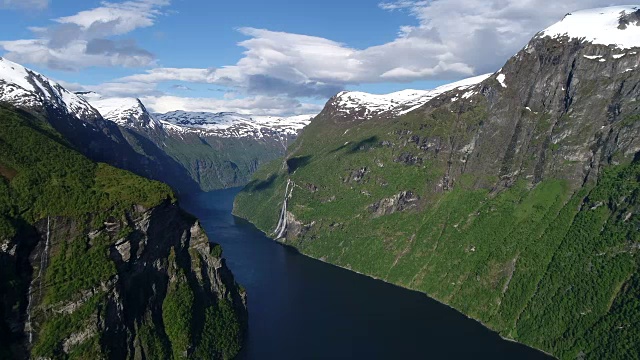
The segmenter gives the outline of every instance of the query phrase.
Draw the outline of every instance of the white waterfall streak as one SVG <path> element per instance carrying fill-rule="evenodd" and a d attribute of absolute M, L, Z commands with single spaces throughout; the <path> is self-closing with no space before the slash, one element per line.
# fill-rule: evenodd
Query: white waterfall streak
<path fill-rule="evenodd" d="M 27 311 L 27 321 L 25 325 L 25 330 L 28 331 L 28 336 L 29 344 L 32 344 L 33 340 L 33 334 L 31 320 L 31 309 L 33 298 L 33 292 L 30 288 L 28 301 L 26 313 Z"/>
<path fill-rule="evenodd" d="M 39 298 L 42 299 L 42 289 L 43 285 L 42 274 L 44 269 L 47 265 L 48 255 L 50 243 L 50 216 L 47 219 L 47 227 L 45 245 L 43 250 L 40 256 L 40 265 L 37 277 L 32 280 L 32 286 L 39 280 Z M 32 309 L 33 301 L 33 295 L 34 291 L 32 287 L 29 290 L 29 294 L 27 308 L 27 321 L 25 325 L 25 329 L 28 333 L 29 344 L 32 344 L 33 340 L 33 328 L 31 318 Z"/>
<path fill-rule="evenodd" d="M 48 254 L 50 242 L 50 219 L 48 216 L 47 221 L 47 231 L 46 236 L 45 247 L 42 254 L 41 254 L 39 274 L 38 277 L 41 277 L 43 270 L 47 265 L 48 258 Z M 42 294 L 42 289 L 43 283 L 42 279 L 40 279 L 39 290 L 39 295 L 41 298 Z"/>
<path fill-rule="evenodd" d="M 293 191 L 293 185 L 292 187 L 293 182 L 289 179 L 287 183 L 283 204 L 281 210 L 279 221 L 274 234 L 276 234 L 276 239 L 281 239 L 285 235 L 287 228 L 287 208 L 288 200 L 291 196 Z"/>

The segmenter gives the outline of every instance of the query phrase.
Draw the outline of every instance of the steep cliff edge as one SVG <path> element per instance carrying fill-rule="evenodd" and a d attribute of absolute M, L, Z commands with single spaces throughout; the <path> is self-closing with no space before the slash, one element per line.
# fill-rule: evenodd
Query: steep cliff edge
<path fill-rule="evenodd" d="M 575 13 L 536 36 L 497 72 L 481 80 L 391 103 L 357 103 L 364 96 L 341 93 L 329 101 L 321 114 L 305 129 L 284 159 L 261 168 L 236 200 L 234 211 L 268 233 L 314 257 L 413 289 L 420 290 L 495 329 L 505 336 L 545 350 L 561 358 L 631 358 L 639 356 L 640 240 L 640 85 L 640 6 L 624 6 Z"/>
<path fill-rule="evenodd" d="M 67 141 L 44 120 L 14 109 L 0 108 L 0 275 L 0 358 L 100 359 L 213 358 L 231 358 L 239 351 L 247 322 L 246 295 L 226 266 L 219 246 L 211 244 L 195 218 L 181 210 L 168 186 L 103 164 L 96 164 L 71 149 Z"/>

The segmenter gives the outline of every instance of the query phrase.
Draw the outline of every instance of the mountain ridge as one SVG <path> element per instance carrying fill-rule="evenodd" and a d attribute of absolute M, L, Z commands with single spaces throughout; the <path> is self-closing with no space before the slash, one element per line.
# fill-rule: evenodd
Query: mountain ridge
<path fill-rule="evenodd" d="M 421 291 L 479 321 L 506 337 L 540 349 L 560 358 L 638 358 L 638 337 L 640 282 L 639 244 L 640 206 L 637 195 L 640 190 L 640 107 L 639 36 L 631 48 L 622 49 L 616 44 L 599 44 L 578 32 L 565 36 L 536 36 L 500 69 L 469 90 L 453 89 L 436 96 L 407 114 L 363 117 L 358 113 L 342 116 L 335 101 L 330 101 L 289 149 L 285 159 L 262 167 L 235 200 L 234 215 L 250 220 L 262 231 L 310 256 L 408 288 Z M 603 23 L 615 25 L 640 13 L 636 5 L 595 12 L 604 16 Z M 575 12 L 572 19 L 590 19 Z M 637 31 L 629 25 L 621 31 Z"/>
<path fill-rule="evenodd" d="M 71 93 L 55 82 L 18 64 L 0 57 L 0 101 L 43 117 L 81 152 L 93 160 L 108 163 L 145 177 L 164 181 L 180 192 L 199 190 L 206 191 L 244 185 L 259 165 L 282 155 L 287 144 L 293 141 L 301 128 L 307 124 L 309 119 L 297 117 L 285 119 L 239 115 L 237 121 L 224 126 L 214 126 L 201 128 L 170 123 L 173 119 L 169 113 L 166 121 L 156 119 L 138 98 L 105 98 L 94 92 Z M 188 118 L 182 120 L 189 122 L 188 113 L 181 112 Z"/>
<path fill-rule="evenodd" d="M 246 325 L 246 294 L 236 283 L 223 258 L 220 246 L 210 242 L 197 220 L 179 207 L 174 193 L 168 186 L 101 163 L 95 163 L 72 148 L 66 139 L 39 116 L 2 105 L 0 109 L 0 282 L 0 358 L 94 359 L 99 358 L 185 358 L 187 353 L 198 358 L 230 358 L 239 351 Z M 218 338 L 218 342 L 203 341 L 199 335 L 200 330 Z"/>

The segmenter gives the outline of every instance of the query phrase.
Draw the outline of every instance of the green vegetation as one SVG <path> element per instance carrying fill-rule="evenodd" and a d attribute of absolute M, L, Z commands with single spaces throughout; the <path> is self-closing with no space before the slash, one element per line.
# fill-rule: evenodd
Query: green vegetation
<path fill-rule="evenodd" d="M 465 159 L 457 152 L 451 159 L 419 147 L 416 138 L 435 144 L 441 139 L 463 145 L 471 143 L 474 131 L 486 115 L 480 104 L 460 115 L 447 110 L 437 110 L 427 115 L 412 113 L 397 119 L 371 120 L 363 123 L 333 122 L 329 119 L 316 119 L 291 148 L 286 168 L 280 160 L 261 168 L 236 200 L 234 213 L 251 221 L 268 234 L 275 230 L 288 178 L 296 184 L 287 207 L 304 230 L 290 235 L 286 241 L 308 255 L 409 288 L 421 291 L 481 321 L 501 334 L 567 359 L 584 354 L 589 358 L 639 358 L 640 329 L 639 267 L 640 237 L 640 162 L 624 162 L 601 173 L 597 180 L 578 190 L 564 177 L 550 177 L 534 185 L 523 177 L 505 187 L 498 186 L 497 170 L 505 174 L 518 153 L 508 155 L 502 169 L 480 168 L 456 177 L 450 191 L 442 191 L 444 179 L 453 162 L 460 163 Z M 375 216 L 371 206 L 408 190 L 420 198 L 405 208 L 389 208 L 386 216 Z M 540 114 L 541 128 L 536 130 L 534 146 L 545 146 L 548 154 L 565 151 L 561 143 L 544 145 L 544 131 L 551 131 L 548 120 Z M 534 166 L 533 159 L 523 158 L 523 167 Z M 424 162 L 398 161 L 412 158 L 422 158 Z"/>
<path fill-rule="evenodd" d="M 9 178 L 4 176 L 0 177 L 0 234 L 9 237 L 16 232 L 12 225 L 18 219 L 23 219 L 29 223 L 33 223 L 48 216 L 66 216 L 83 219 L 88 214 L 109 212 L 119 214 L 118 210 L 139 204 L 151 207 L 166 199 L 175 198 L 169 187 L 159 182 L 151 181 L 103 164 L 96 164 L 71 149 L 65 142 L 47 123 L 26 115 L 20 115 L 8 109 L 0 107 L 0 164 L 13 169 L 13 176 Z"/>
<path fill-rule="evenodd" d="M 42 308 L 34 310 L 42 323 L 34 349 L 35 355 L 59 358 L 62 353 L 62 341 L 71 334 L 86 329 L 92 317 L 98 316 L 104 294 L 94 295 L 90 301 L 84 300 L 80 308 L 70 314 L 47 311 L 43 307 L 77 299 L 82 290 L 92 289 L 107 281 L 116 274 L 115 264 L 110 261 L 108 251 L 113 241 L 103 234 L 91 240 L 86 236 L 91 222 L 100 225 L 110 217 L 119 218 L 134 205 L 139 204 L 149 207 L 157 205 L 166 199 L 174 199 L 172 191 L 164 184 L 138 177 L 128 172 L 92 162 L 72 149 L 47 123 L 30 115 L 15 112 L 6 108 L 0 109 L 0 176 L 0 239 L 11 239 L 39 221 L 46 223 L 48 219 L 55 224 L 56 217 L 65 217 L 74 223 L 65 224 L 67 229 L 66 239 L 56 239 L 55 244 L 51 244 L 49 267 L 42 275 L 44 280 L 36 296 L 41 296 Z M 85 358 L 90 354 L 100 354 L 99 338 L 101 334 L 96 333 L 68 354 L 68 358 Z M 18 278 L 3 270 L 2 285 L 11 291 L 26 290 L 28 286 L 23 278 Z"/>
<path fill-rule="evenodd" d="M 51 230 L 51 237 L 36 248 L 44 259 L 36 262 L 33 275 L 16 272 L 15 259 L 0 252 L 0 288 L 3 294 L 0 309 L 20 309 L 32 277 L 41 282 L 31 289 L 34 302 L 32 312 L 36 328 L 32 356 L 56 359 L 87 359 L 108 358 L 111 351 L 100 324 L 105 322 L 107 307 L 113 305 L 112 290 L 121 275 L 110 257 L 116 240 L 139 237 L 139 233 L 126 218 L 126 213 L 139 206 L 149 209 L 166 202 L 175 202 L 175 196 L 168 186 L 104 164 L 96 164 L 78 153 L 45 121 L 28 114 L 0 107 L 0 241 L 19 245 L 31 236 L 44 236 Z M 176 266 L 162 305 L 162 315 L 154 319 L 150 312 L 144 313 L 144 319 L 136 320 L 135 342 L 136 354 L 143 353 L 149 359 L 183 359 L 194 350 L 193 315 L 203 299 L 196 300 L 192 282 L 187 279 L 187 270 L 176 265 L 176 255 L 172 248 L 169 261 Z M 199 342 L 211 344 L 197 348 L 213 351 L 202 359 L 234 357 L 240 347 L 240 325 L 236 313 L 224 302 L 201 311 L 206 317 L 205 335 L 198 335 Z M 0 327 L 0 357 L 12 357 L 4 352 L 12 344 L 4 315 Z M 212 256 L 222 255 L 220 245 L 212 247 Z M 183 252 L 200 259 L 195 249 Z"/>
<path fill-rule="evenodd" d="M 96 329 L 91 328 L 97 320 L 98 316 L 104 316 L 97 311 L 104 300 L 102 295 L 95 295 L 71 314 L 51 314 L 44 323 L 40 332 L 38 341 L 33 348 L 32 352 L 35 357 L 41 357 L 60 358 L 62 353 L 62 341 L 73 333 L 81 331 L 88 330 L 90 336 L 99 336 Z M 80 352 L 85 353 L 89 352 L 94 356 L 101 353 L 101 347 L 97 346 L 90 349 L 85 348 Z"/>
<path fill-rule="evenodd" d="M 214 257 L 218 258 L 222 257 L 222 253 L 223 253 L 222 247 L 218 244 L 212 244 L 211 249 L 211 255 Z"/>
<path fill-rule="evenodd" d="M 185 133 L 178 135 L 160 136 L 149 133 L 143 133 L 143 136 L 150 138 L 163 151 L 184 168 L 189 177 L 195 181 L 204 191 L 240 186 L 249 181 L 253 173 L 260 164 L 268 162 L 283 155 L 284 149 L 281 143 L 275 138 L 266 137 L 262 139 L 244 138 L 221 138 L 216 136 L 202 137 L 196 134 Z M 130 137 L 130 143 L 135 143 Z"/>
<path fill-rule="evenodd" d="M 141 347 L 141 352 L 145 354 L 148 359 L 170 359 L 170 351 L 168 341 L 165 341 L 162 335 L 154 325 L 150 317 L 145 319 L 143 324 L 137 329 L 137 339 Z"/>
<path fill-rule="evenodd" d="M 217 354 L 217 358 L 228 359 L 232 358 L 241 350 L 242 331 L 236 315 L 230 303 L 227 300 L 223 299 L 216 304 L 206 308 L 205 313 L 205 323 L 204 328 L 200 336 L 201 340 L 193 356 L 196 359 L 206 360 L 211 358 L 213 354 Z"/>
<path fill-rule="evenodd" d="M 162 307 L 162 316 L 165 329 L 171 343 L 173 354 L 173 360 L 186 359 L 192 342 L 192 336 L 191 332 L 194 301 L 195 299 L 193 291 L 190 287 L 184 272 L 180 269 L 177 273 L 173 275 L 177 278 L 171 281 Z M 175 255 L 172 248 L 172 253 L 170 257 L 170 262 L 175 261 Z"/>
<path fill-rule="evenodd" d="M 243 332 L 238 316 L 231 303 L 225 299 L 219 299 L 215 303 L 204 308 L 204 319 L 197 319 L 204 322 L 201 332 L 193 333 L 194 323 L 193 315 L 201 308 L 200 303 L 203 299 L 197 299 L 193 291 L 189 286 L 187 277 L 183 270 L 178 269 L 170 276 L 175 277 L 170 283 L 162 308 L 162 315 L 164 327 L 171 344 L 173 360 L 184 359 L 231 359 L 240 351 L 241 347 Z M 173 264 L 176 260 L 175 253 L 172 248 L 168 263 Z M 213 251 L 220 248 L 218 244 Z M 213 299 L 204 299 L 204 301 L 210 301 Z M 191 346 L 195 341 L 196 347 Z"/>
<path fill-rule="evenodd" d="M 108 252 L 111 242 L 106 236 L 102 235 L 92 240 L 92 245 L 88 244 L 88 239 L 75 239 L 70 242 L 63 241 L 46 272 L 45 281 L 49 289 L 45 294 L 44 305 L 52 305 L 69 299 L 80 291 L 93 288 L 97 285 L 107 281 L 117 273 L 114 262 L 108 260 Z"/>

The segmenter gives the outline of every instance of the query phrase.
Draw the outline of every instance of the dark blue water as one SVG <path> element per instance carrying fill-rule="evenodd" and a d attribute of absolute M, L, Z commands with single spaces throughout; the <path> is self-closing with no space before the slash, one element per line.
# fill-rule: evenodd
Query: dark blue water
<path fill-rule="evenodd" d="M 221 244 L 228 264 L 237 279 L 248 291 L 249 321 L 248 338 L 239 359 L 485 359 L 546 359 L 544 354 L 519 344 L 503 340 L 496 334 L 458 312 L 429 298 L 423 294 L 407 290 L 306 257 L 271 240 L 249 223 L 231 215 L 233 200 L 239 189 L 226 190 L 181 196 L 181 206 L 199 217 L 211 240 Z"/>

